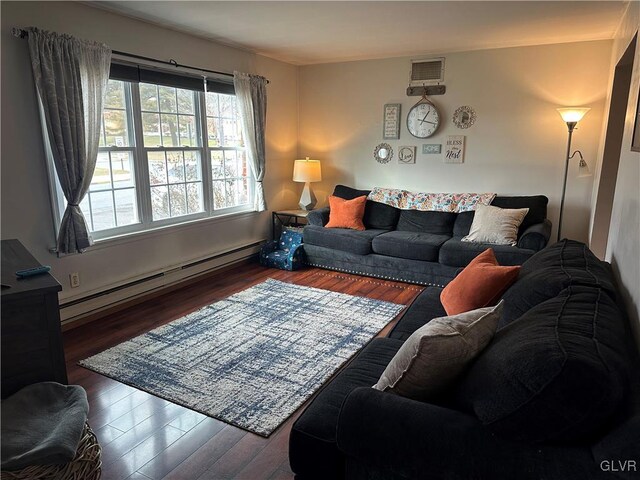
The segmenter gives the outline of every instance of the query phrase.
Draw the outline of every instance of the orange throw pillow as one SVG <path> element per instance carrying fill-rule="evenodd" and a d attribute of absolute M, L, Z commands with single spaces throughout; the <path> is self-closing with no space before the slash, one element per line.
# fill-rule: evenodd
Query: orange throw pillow
<path fill-rule="evenodd" d="M 336 196 L 329 196 L 329 203 L 330 209 L 329 222 L 324 226 L 328 228 L 345 228 L 357 230 L 365 230 L 363 219 L 367 197 L 364 195 L 350 200 L 346 200 Z"/>
<path fill-rule="evenodd" d="M 484 307 L 495 305 L 504 291 L 516 280 L 521 266 L 500 266 L 492 249 L 490 248 L 481 253 L 468 264 L 443 290 L 440 297 L 443 306 L 448 315 L 453 315 Z"/>

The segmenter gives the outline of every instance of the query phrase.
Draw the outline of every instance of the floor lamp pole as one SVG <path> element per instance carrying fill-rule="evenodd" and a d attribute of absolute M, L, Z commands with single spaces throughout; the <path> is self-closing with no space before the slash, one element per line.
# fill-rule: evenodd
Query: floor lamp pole
<path fill-rule="evenodd" d="M 563 187 L 561 199 L 559 216 L 557 234 L 557 241 L 560 241 L 561 237 L 561 233 L 563 214 L 563 210 L 565 198 L 567 181 L 569 161 L 570 160 L 571 148 L 572 134 L 577 122 L 567 122 L 568 132 L 568 141 L 567 146 L 566 161 L 565 165 Z"/>

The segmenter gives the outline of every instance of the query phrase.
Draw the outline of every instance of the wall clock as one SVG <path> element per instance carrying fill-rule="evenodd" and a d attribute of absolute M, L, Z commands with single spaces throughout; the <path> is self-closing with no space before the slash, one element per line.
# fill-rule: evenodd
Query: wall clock
<path fill-rule="evenodd" d="M 440 117 L 436 107 L 432 102 L 427 99 L 425 94 L 409 111 L 407 118 L 407 126 L 410 133 L 417 138 L 427 138 L 433 135 L 439 127 L 440 121 Z"/>

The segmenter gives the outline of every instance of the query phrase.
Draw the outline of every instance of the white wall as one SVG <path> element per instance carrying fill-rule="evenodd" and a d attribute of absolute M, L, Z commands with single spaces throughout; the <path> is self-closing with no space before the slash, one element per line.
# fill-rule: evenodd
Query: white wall
<path fill-rule="evenodd" d="M 607 89 L 612 41 L 565 44 L 498 49 L 446 54 L 445 81 L 447 91 L 445 95 L 430 98 L 438 107 L 443 120 L 437 134 L 426 140 L 416 139 L 409 134 L 404 120 L 410 108 L 420 97 L 406 97 L 410 64 L 409 57 L 305 66 L 300 67 L 299 84 L 299 155 L 323 160 L 323 182 L 313 185 L 319 200 L 331 193 L 334 184 L 340 182 L 362 188 L 380 186 L 439 192 L 496 192 L 502 194 L 544 194 L 550 198 L 549 217 L 554 224 L 554 235 L 562 186 L 567 137 L 567 129 L 555 109 L 562 106 L 584 105 L 592 108 L 574 133 L 573 148 L 581 150 L 593 170 L 598 147 Z M 578 177 L 578 161 L 573 159 L 569 173 L 563 235 L 587 242 L 590 204 L 593 177 Z M 403 120 L 400 140 L 388 141 L 396 153 L 400 145 L 417 145 L 418 151 L 417 165 L 397 165 L 397 154 L 390 164 L 380 165 L 373 160 L 373 149 L 382 141 L 382 112 L 385 103 L 401 103 Z M 444 164 L 441 156 L 420 154 L 423 143 L 445 143 L 446 135 L 466 134 L 466 162 L 460 165 Z M 467 130 L 456 129 L 451 120 L 454 110 L 460 105 L 470 105 L 477 111 L 477 123 Z"/>
<path fill-rule="evenodd" d="M 640 153 L 631 151 L 630 148 L 640 88 L 640 45 L 636 44 L 635 55 L 630 93 L 628 101 L 623 139 L 607 247 L 606 260 L 611 262 L 619 284 L 623 291 L 623 297 L 627 311 L 632 322 L 637 343 L 640 345 Z M 630 2 L 629 8 L 615 39 L 612 69 L 617 63 L 637 31 L 640 23 L 640 3 Z"/>
<path fill-rule="evenodd" d="M 200 258 L 268 237 L 270 213 L 246 215 L 225 221 L 204 221 L 185 229 L 173 229 L 151 236 L 143 235 L 107 248 L 93 248 L 83 254 L 59 258 L 48 252 L 55 242 L 44 154 L 35 94 L 30 67 L 27 41 L 10 36 L 11 27 L 34 26 L 106 43 L 114 49 L 162 59 L 175 58 L 179 63 L 228 72 L 237 70 L 264 75 L 271 80 L 268 89 L 266 198 L 270 209 L 288 207 L 296 204 L 297 192 L 290 178 L 297 145 L 297 67 L 288 64 L 125 17 L 75 2 L 2 2 L 1 46 L 2 114 L 2 174 L 1 191 L 2 238 L 19 238 L 41 263 L 52 265 L 53 273 L 63 285 L 61 300 L 80 297 L 94 291 L 195 259 Z M 68 274 L 79 271 L 82 284 L 80 288 L 69 289 Z"/>

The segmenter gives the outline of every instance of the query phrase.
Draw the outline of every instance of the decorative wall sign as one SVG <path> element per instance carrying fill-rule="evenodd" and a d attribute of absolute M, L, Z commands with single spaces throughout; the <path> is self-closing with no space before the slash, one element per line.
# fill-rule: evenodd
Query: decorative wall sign
<path fill-rule="evenodd" d="M 462 106 L 457 108 L 453 115 L 453 123 L 459 128 L 464 129 L 468 128 L 474 124 L 476 120 L 476 114 L 472 107 L 468 106 Z"/>
<path fill-rule="evenodd" d="M 383 139 L 400 139 L 401 109 L 401 104 L 397 104 L 387 104 L 384 106 L 383 123 Z"/>
<path fill-rule="evenodd" d="M 444 163 L 464 163 L 465 140 L 465 136 L 461 135 L 456 135 L 454 136 L 447 136 L 445 147 Z"/>
<path fill-rule="evenodd" d="M 374 152 L 374 159 L 379 163 L 384 164 L 389 163 L 393 156 L 393 149 L 389 144 L 385 143 L 381 143 L 375 147 Z"/>
<path fill-rule="evenodd" d="M 425 154 L 440 154 L 442 151 L 442 145 L 440 144 L 423 144 L 422 147 L 422 153 Z"/>
<path fill-rule="evenodd" d="M 416 164 L 416 154 L 417 146 L 400 146 L 398 153 L 398 164 Z"/>

